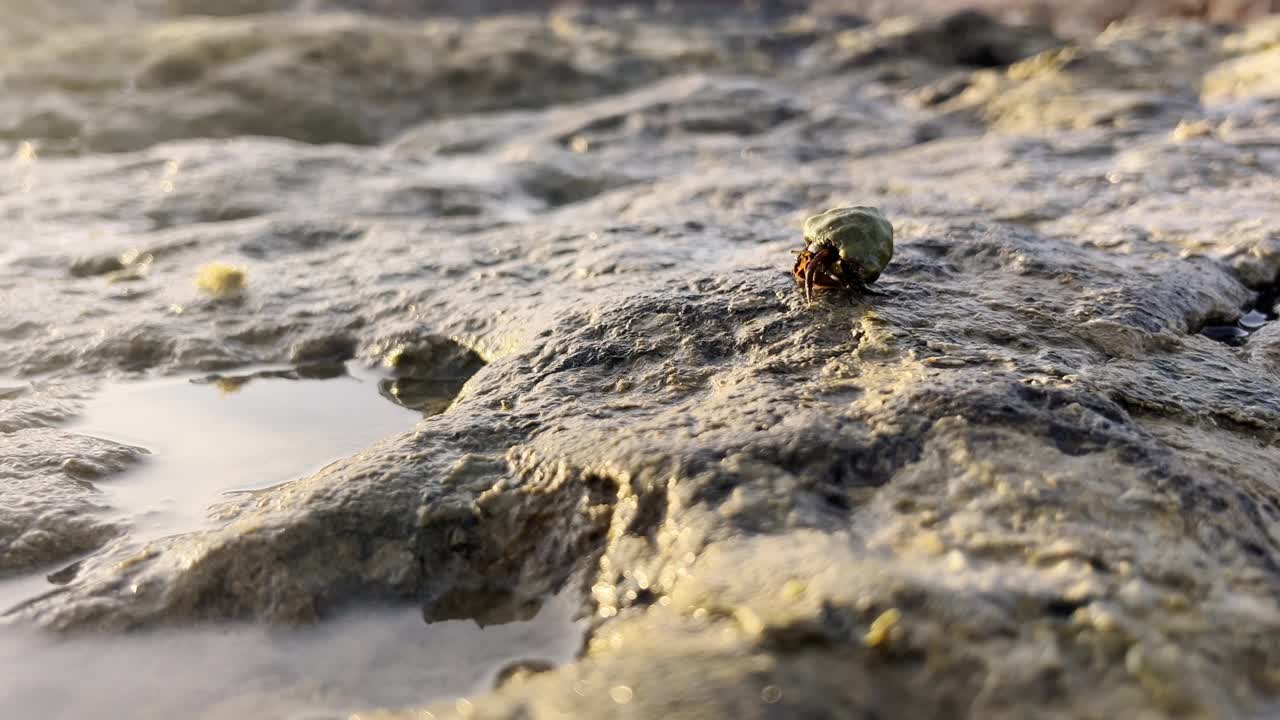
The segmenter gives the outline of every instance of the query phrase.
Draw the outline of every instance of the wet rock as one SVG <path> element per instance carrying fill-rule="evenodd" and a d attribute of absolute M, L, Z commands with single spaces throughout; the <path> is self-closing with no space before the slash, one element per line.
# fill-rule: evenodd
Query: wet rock
<path fill-rule="evenodd" d="M 211 0 L 150 0 L 158 6 L 157 10 L 177 16 L 190 15 L 229 16 L 279 12 L 295 8 L 298 4 L 297 0 L 233 0 L 229 1 Z"/>
<path fill-rule="evenodd" d="M 267 134 L 310 142 L 375 143 L 427 118 L 495 110 L 545 106 L 617 91 L 622 78 L 632 85 L 651 80 L 700 55 L 707 64 L 733 65 L 731 54 L 703 33 L 657 28 L 638 35 L 620 34 L 598 27 L 579 33 L 572 24 L 549 24 L 545 18 L 510 18 L 416 26 L 343 15 L 305 15 L 186 19 L 137 29 L 86 30 L 23 50 L 2 76 L 12 104 L 7 126 L 0 126 L 0 137 L 64 139 L 67 133 L 57 129 L 70 122 L 77 128 L 70 147 L 120 152 L 171 139 Z M 51 114 L 68 119 L 55 123 L 40 119 Z M 626 63 L 626 74 L 615 72 L 615 65 Z"/>
<path fill-rule="evenodd" d="M 391 144 L 397 152 L 448 155 L 475 153 L 494 149 L 506 144 L 514 137 L 520 137 L 538 128 L 545 121 L 541 114 L 528 111 L 513 111 L 470 115 L 459 118 L 446 118 L 410 129 L 395 139 Z"/>
<path fill-rule="evenodd" d="M 835 39 L 836 63 L 843 67 L 862 66 L 895 58 L 926 61 L 941 65 L 957 65 L 975 67 L 1002 67 L 1055 46 L 1060 42 L 1050 33 L 1036 26 L 1007 26 L 987 15 L 973 11 L 963 11 L 936 19 L 925 19 L 908 17 L 846 31 Z"/>
<path fill-rule="evenodd" d="M 332 244 L 342 244 L 358 241 L 367 230 L 355 223 L 347 222 L 322 223 L 316 222 L 295 224 L 287 222 L 279 222 L 272 225 L 267 232 L 248 239 L 239 245 L 239 251 L 252 258 L 260 259 L 276 255 L 282 255 L 323 249 Z"/>
<path fill-rule="evenodd" d="M 581 109 L 560 113 L 555 134 L 558 142 L 578 152 L 586 152 L 629 137 L 651 141 L 679 133 L 729 134 L 743 136 L 760 134 L 802 114 L 797 101 L 779 93 L 769 86 L 744 79 L 727 80 L 704 76 L 687 76 L 662 82 L 633 93 L 594 103 Z"/>
<path fill-rule="evenodd" d="M 1205 77 L 1203 89 L 1204 95 L 1210 100 L 1250 98 L 1269 99 L 1280 97 L 1280 85 L 1275 80 L 1277 67 L 1280 67 L 1280 49 L 1273 49 L 1251 54 L 1222 64 Z"/>
<path fill-rule="evenodd" d="M 117 524 L 99 517 L 103 504 L 94 482 L 121 471 L 136 462 L 146 451 L 139 448 L 47 428 L 32 427 L 3 432 L 0 436 L 3 457 L 0 461 L 0 474 L 5 480 L 0 495 L 0 576 L 41 568 L 97 549 L 122 532 Z"/>
<path fill-rule="evenodd" d="M 1273 372 L 1280 371 L 1280 326 L 1275 323 L 1269 323 L 1251 336 L 1247 351 L 1254 360 Z"/>
<path fill-rule="evenodd" d="M 369 351 L 380 356 L 381 363 L 395 376 L 380 383 L 380 392 L 394 402 L 430 415 L 444 412 L 454 401 L 468 380 L 485 365 L 485 361 L 473 350 L 447 338 L 435 336 L 420 337 L 408 336 L 381 338 Z"/>
<path fill-rule="evenodd" d="M 1247 236 L 1230 251 L 1229 256 L 1233 264 L 1246 282 L 1255 287 L 1265 286 L 1274 282 L 1278 276 L 1276 274 L 1280 266 L 1280 233 L 1268 232 L 1249 233 L 1252 237 Z"/>
<path fill-rule="evenodd" d="M 913 716 L 1254 716 L 1273 706 L 1280 646 L 1277 456 L 1276 322 L 1262 324 L 1239 349 L 1204 337 L 1204 328 L 1233 325 L 1277 276 L 1275 112 L 1262 105 L 1206 106 L 1204 76 L 1249 52 L 1230 30 L 1194 24 L 1121 23 L 1101 36 L 997 68 L 958 71 L 957 64 L 1004 65 L 1031 33 L 985 24 L 952 49 L 937 22 L 866 26 L 841 57 L 803 51 L 839 44 L 812 25 L 787 53 L 716 25 L 684 32 L 647 16 L 594 11 L 551 19 L 483 20 L 468 35 L 450 21 L 413 26 L 344 18 L 258 19 L 281 57 L 265 60 L 248 23 L 194 20 L 191 52 L 248 47 L 247 54 L 184 81 L 182 63 L 156 65 L 139 103 L 159 111 L 172 93 L 206 91 L 222 75 L 298 85 L 291 102 L 342 67 L 355 70 L 341 107 L 367 108 L 378 141 L 412 128 L 388 148 L 309 145 L 272 139 L 189 140 L 111 156 L 49 157 L 21 165 L 28 191 L 0 196 L 0 210 L 51 243 L 0 251 L 0 286 L 8 290 L 0 372 L 96 378 L 133 372 L 184 373 L 202 365 L 327 361 L 352 355 L 388 370 L 387 396 L 438 414 L 306 477 L 232 500 L 224 528 L 91 552 L 55 595 L 27 605 L 14 619 L 64 631 L 117 630 L 232 618 L 283 624 L 323 621 L 347 605 L 415 601 L 429 620 L 465 617 L 488 623 L 527 617 L 549 593 L 570 592 L 594 618 L 578 663 L 521 677 L 434 715 L 506 718 L 560 714 L 640 716 L 821 717 L 837 712 Z M 789 273 L 804 218 L 831 206 L 877 205 L 893 225 L 896 251 L 871 294 L 804 301 Z M 75 257 L 117 257 L 128 247 L 152 256 L 142 298 L 124 304 L 98 277 L 67 277 Z M 207 303 L 189 284 L 194 268 L 216 260 L 247 266 L 254 284 L 240 303 Z M 36 396 L 21 378 L 0 425 L 20 432 L 66 413 L 68 402 Z M 472 62 L 474 97 L 460 98 L 415 53 L 438 42 Z M 95 444 L 39 472 L 83 483 L 115 470 Z M 360 64 L 367 50 L 415 89 L 354 86 L 387 69 Z M 931 102 L 900 92 L 952 77 Z M 63 230 L 90 222 L 102 231 L 60 246 Z M 448 119 L 423 109 L 427 97 L 450 101 Z M 1210 122 L 1213 133 L 1175 132 L 1181 122 Z M 449 402 L 431 404 L 436 383 L 453 383 Z M 563 70 L 568 90 L 546 89 Z"/>
<path fill-rule="evenodd" d="M 64 386 L 47 387 L 40 385 L 22 383 L 6 384 L 0 392 L 0 433 L 15 433 L 21 430 L 49 427 L 66 421 L 74 417 L 80 409 L 82 398 L 89 388 L 74 383 Z"/>
<path fill-rule="evenodd" d="M 1276 80 L 1276 70 L 1280 65 L 1280 47 L 1277 47 L 1280 24 L 1273 20 L 1252 24 L 1247 30 L 1233 34 L 1224 40 L 1224 46 L 1227 50 L 1236 52 L 1240 55 L 1225 61 L 1206 74 L 1202 90 L 1206 100 L 1212 102 L 1247 98 L 1272 99 L 1280 97 L 1280 84 Z"/>
<path fill-rule="evenodd" d="M 299 366 L 321 364 L 340 364 L 354 357 L 356 350 L 356 340 L 348 335 L 331 335 L 325 336 L 309 337 L 294 344 L 290 352 L 290 363 Z"/>
<path fill-rule="evenodd" d="M 1011 131 L 1044 131 L 1102 126 L 1131 127 L 1166 123 L 1169 116 L 1188 111 L 1196 106 L 1200 80 L 1211 61 L 1220 58 L 1221 35 L 1206 27 L 1184 24 L 1172 24 L 1154 27 L 1142 22 L 1116 25 L 1091 42 L 1049 49 L 1000 71 L 982 71 L 975 74 L 969 88 L 944 106 L 953 110 L 976 111 L 989 125 Z"/>
<path fill-rule="evenodd" d="M 506 155 L 504 165 L 509 168 L 516 186 L 524 193 L 546 208 L 553 208 L 583 201 L 614 188 L 628 184 L 632 181 L 620 171 L 604 172 L 597 164 L 584 161 L 572 153 L 555 148 L 543 146 L 539 151 L 526 148 L 515 148 Z"/>
<path fill-rule="evenodd" d="M 109 274 L 124 269 L 125 265 L 119 257 L 111 255 L 98 256 L 79 258 L 74 261 L 70 268 L 71 275 L 75 277 L 89 277 Z"/>
<path fill-rule="evenodd" d="M 777 299 L 786 275 L 744 268 L 702 291 L 670 287 L 663 296 L 626 296 L 589 317 L 567 310 L 532 346 L 489 365 L 451 411 L 394 440 L 258 499 L 236 523 L 217 533 L 165 541 L 125 564 L 131 596 L 118 596 L 120 558 L 88 561 L 60 598 L 32 606 L 28 615 L 56 627 L 108 627 L 245 616 L 282 621 L 312 620 L 353 597 L 417 597 L 429 617 L 507 616 L 586 571 L 600 622 L 580 667 L 510 686 L 514 694 L 478 704 L 501 718 L 513 705 L 555 703 L 585 678 L 606 676 L 640 715 L 666 700 L 654 667 L 691 662 L 722 668 L 724 680 L 679 688 L 714 705 L 749 690 L 784 703 L 826 702 L 827 675 L 806 670 L 835 651 L 852 668 L 884 668 L 926 710 L 973 702 L 982 686 L 984 708 L 1029 701 L 1048 708 L 1087 695 L 1101 713 L 1132 707 L 1142 678 L 1090 670 L 1057 658 L 1101 651 L 1121 666 L 1129 643 L 1107 624 L 1076 637 L 1053 604 L 1111 597 L 1136 573 L 1159 593 L 1224 591 L 1267 563 L 1250 548 L 1271 541 L 1247 509 L 1270 492 L 1258 485 L 1247 499 L 1196 478 L 1195 452 L 1157 441 L 1112 395 L 1147 375 L 1146 364 L 1115 371 L 1104 354 L 1066 339 L 1082 310 L 1093 307 L 1143 333 L 1185 323 L 1201 303 L 1233 302 L 1238 292 L 1209 265 L 1189 263 L 1144 316 L 1094 305 L 1094 298 L 1151 288 L 1110 265 L 1106 253 L 1002 228 L 952 230 L 947 244 L 933 246 L 922 228 L 903 233 L 898 269 L 884 277 L 886 295 L 861 306 L 817 307 Z M 1174 344 L 1156 349 L 1163 361 L 1193 379 L 1183 394 L 1189 413 L 1232 402 L 1231 395 L 1202 394 L 1210 364 Z M 1206 657 L 1251 652 L 1230 629 L 1245 621 L 1234 609 L 1201 607 L 1209 631 L 1195 642 Z M 1046 374 L 1042 347 L 979 340 L 997 317 L 1013 334 L 1057 337 L 1058 375 Z M 962 337 L 982 372 L 929 367 L 913 358 Z M 1011 315 L 993 289 L 1004 282 L 1047 303 Z M 893 640 L 866 645 L 865 639 L 889 607 L 900 612 Z M 1174 631 L 1142 604 L 1123 611 L 1160 638 Z M 1202 542 L 1181 540 L 1186 517 L 1222 531 Z M 876 684 L 845 689 L 856 702 L 879 707 Z M 1108 499 L 1123 488 L 1148 494 L 1150 502 L 1115 506 Z M 990 597 L 985 578 L 1003 578 L 998 600 Z M 958 626 L 966 637 L 1004 639 L 954 645 Z M 1022 653 L 1038 657 L 1042 674 L 1030 671 Z M 1189 285 L 1204 298 L 1176 302 Z M 972 296 L 975 277 L 989 295 Z M 1266 613 L 1248 622 L 1280 622 Z M 1177 569 L 1199 567 L 1193 580 Z"/>
<path fill-rule="evenodd" d="M 380 338 L 368 351 L 372 354 L 378 356 L 382 363 L 398 377 L 411 377 L 437 379 L 453 379 L 470 377 L 485 364 L 483 359 L 473 350 L 449 338 L 436 335 L 417 336 L 411 333 Z"/>
<path fill-rule="evenodd" d="M 1270 48 L 1280 42 L 1280 19 L 1272 16 L 1253 19 L 1239 28 L 1224 40 L 1224 47 L 1233 52 L 1247 53 Z"/>

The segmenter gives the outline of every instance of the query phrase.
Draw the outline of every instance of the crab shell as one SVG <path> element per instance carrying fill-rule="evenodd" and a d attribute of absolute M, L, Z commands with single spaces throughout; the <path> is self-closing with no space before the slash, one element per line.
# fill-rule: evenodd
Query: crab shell
<path fill-rule="evenodd" d="M 876 207 L 858 206 L 844 208 L 834 208 L 808 218 L 803 226 L 807 252 L 815 255 L 826 249 L 838 252 L 839 263 L 832 263 L 828 273 L 847 283 L 869 284 L 874 283 L 893 256 L 893 228 Z"/>

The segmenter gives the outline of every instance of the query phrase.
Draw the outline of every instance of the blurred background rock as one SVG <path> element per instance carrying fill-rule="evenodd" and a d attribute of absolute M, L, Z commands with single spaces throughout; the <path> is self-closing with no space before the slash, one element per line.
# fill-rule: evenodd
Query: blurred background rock
<path fill-rule="evenodd" d="M 678 13 L 706 10 L 721 13 L 730 8 L 772 16 L 811 11 L 823 14 L 858 15 L 872 20 L 904 15 L 946 14 L 966 9 L 977 9 L 1011 22 L 1045 25 L 1064 35 L 1086 35 L 1101 30 L 1114 21 L 1136 17 L 1168 17 L 1201 18 L 1214 22 L 1239 22 L 1280 11 L 1280 0 L 634 0 L 625 3 L 614 0 L 135 0 L 110 4 L 89 0 L 0 0 L 0 42 L 33 39 L 53 24 L 197 15 L 223 16 L 290 11 L 347 11 L 395 17 L 421 17 L 435 15 L 475 15 L 508 12 L 530 12 L 578 7 L 613 7 L 626 6 Z"/>

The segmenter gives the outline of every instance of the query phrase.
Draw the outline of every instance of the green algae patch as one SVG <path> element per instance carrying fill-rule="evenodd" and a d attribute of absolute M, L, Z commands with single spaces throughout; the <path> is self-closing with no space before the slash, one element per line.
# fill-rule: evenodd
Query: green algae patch
<path fill-rule="evenodd" d="M 890 608 L 879 615 L 871 625 L 864 638 L 864 644 L 869 647 L 883 648 L 888 646 L 892 638 L 898 633 L 902 617 L 901 612 L 895 608 Z"/>
<path fill-rule="evenodd" d="M 236 296 L 243 292 L 247 285 L 247 276 L 244 269 L 226 263 L 214 262 L 205 265 L 198 270 L 195 280 L 195 284 L 198 289 L 216 299 L 223 299 Z"/>

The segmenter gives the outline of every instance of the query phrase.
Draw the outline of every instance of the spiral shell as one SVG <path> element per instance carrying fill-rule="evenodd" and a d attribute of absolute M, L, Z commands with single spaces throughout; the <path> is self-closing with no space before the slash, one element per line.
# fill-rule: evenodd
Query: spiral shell
<path fill-rule="evenodd" d="M 877 208 L 866 206 L 833 208 L 805 220 L 803 227 L 807 251 L 815 254 L 824 249 L 836 250 L 839 260 L 828 274 L 847 282 L 865 285 L 875 282 L 893 256 L 893 227 Z"/>

